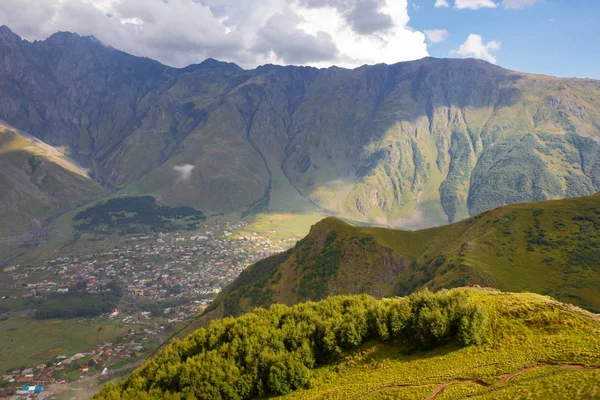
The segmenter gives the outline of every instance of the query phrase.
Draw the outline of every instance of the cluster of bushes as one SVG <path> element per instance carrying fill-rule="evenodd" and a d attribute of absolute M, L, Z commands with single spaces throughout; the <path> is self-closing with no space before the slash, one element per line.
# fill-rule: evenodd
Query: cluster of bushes
<path fill-rule="evenodd" d="M 533 252 L 535 251 L 534 245 L 553 247 L 557 247 L 557 244 L 547 237 L 546 231 L 540 228 L 539 220 L 537 218 L 535 221 L 535 226 L 538 231 L 534 233 L 533 228 L 527 228 L 525 231 L 525 235 L 527 239 L 527 245 L 526 247 L 528 251 Z"/>
<path fill-rule="evenodd" d="M 592 268 L 598 268 L 598 260 L 600 260 L 600 210 L 590 210 L 586 214 L 573 217 L 572 220 L 578 224 L 580 229 L 574 236 L 577 241 L 577 245 L 570 253 L 566 265 L 569 267 L 580 266 L 585 269 Z"/>
<path fill-rule="evenodd" d="M 412 348 L 431 348 L 455 339 L 464 345 L 477 344 L 485 341 L 489 323 L 485 309 L 470 302 L 464 290 L 434 293 L 427 291 L 416 293 L 407 298 L 377 300 L 367 295 L 331 297 L 318 303 L 308 302 L 291 307 L 274 304 L 269 310 L 259 309 L 239 317 L 213 321 L 207 328 L 198 330 L 182 341 L 175 341 L 121 383 L 108 385 L 95 397 L 104 399 L 149 398 L 244 399 L 253 397 L 287 393 L 306 384 L 314 367 L 334 361 L 346 350 L 354 349 L 369 340 L 400 341 Z"/>
<path fill-rule="evenodd" d="M 88 208 L 78 213 L 72 220 L 81 221 L 76 228 L 80 231 L 97 231 L 101 227 L 105 227 L 108 231 L 117 230 L 122 234 L 141 233 L 148 231 L 168 231 L 180 229 L 179 225 L 171 224 L 170 220 L 185 220 L 186 224 L 183 228 L 192 230 L 197 228 L 197 223 L 206 219 L 203 212 L 187 206 L 173 207 L 159 205 L 152 196 L 141 196 L 139 197 L 126 197 L 112 199 L 93 207 Z"/>

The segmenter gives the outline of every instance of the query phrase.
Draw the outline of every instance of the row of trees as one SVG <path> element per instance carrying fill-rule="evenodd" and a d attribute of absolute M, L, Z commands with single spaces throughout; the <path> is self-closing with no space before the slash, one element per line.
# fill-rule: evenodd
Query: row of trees
<path fill-rule="evenodd" d="M 465 291 L 433 293 L 426 291 L 414 294 L 407 298 L 377 300 L 367 295 L 331 297 L 318 303 L 309 302 L 290 307 L 274 304 L 269 310 L 259 309 L 237 318 L 229 318 L 213 321 L 207 328 L 198 330 L 181 341 L 175 341 L 122 382 L 108 385 L 97 395 L 97 399 L 155 398 L 242 399 L 273 394 L 285 394 L 306 384 L 314 367 L 334 361 L 346 350 L 357 348 L 367 340 L 402 341 L 417 348 L 430 348 L 455 339 L 464 345 L 477 344 L 485 340 L 488 329 L 488 318 L 485 309 L 470 302 Z"/>

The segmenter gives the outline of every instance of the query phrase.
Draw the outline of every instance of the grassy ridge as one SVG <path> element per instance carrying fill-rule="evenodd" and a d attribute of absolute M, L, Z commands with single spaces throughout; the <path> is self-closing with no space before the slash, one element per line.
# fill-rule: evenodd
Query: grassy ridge
<path fill-rule="evenodd" d="M 307 388 L 282 397 L 286 399 L 313 399 L 317 398 L 338 399 L 380 399 L 399 398 L 422 399 L 456 399 L 472 396 L 479 399 L 550 398 L 554 399 L 597 398 L 600 394 L 597 383 L 600 378 L 600 365 L 598 332 L 600 327 L 597 317 L 539 295 L 529 294 L 510 294 L 487 290 L 469 290 L 471 301 L 483 304 L 490 316 L 491 333 L 485 345 L 462 348 L 451 344 L 433 350 L 409 353 L 400 345 L 371 342 L 344 357 L 340 363 L 319 368 L 314 372 Z"/>
<path fill-rule="evenodd" d="M 375 300 L 367 296 L 333 297 L 318 303 L 306 303 L 291 307 L 277 305 L 267 310 L 260 309 L 236 319 L 219 320 L 180 341 L 176 341 L 122 382 L 105 387 L 95 398 L 180 398 L 241 399 L 280 393 L 285 398 L 313 399 L 318 398 L 460 398 L 466 395 L 500 396 L 506 398 L 549 389 L 546 384 L 554 382 L 552 393 L 560 398 L 577 395 L 592 399 L 597 392 L 598 368 L 600 364 L 600 323 L 598 316 L 539 295 L 503 293 L 495 290 L 470 288 L 432 294 L 424 292 L 401 299 Z M 565 376 L 573 380 L 564 384 Z"/>
<path fill-rule="evenodd" d="M 334 218 L 326 218 L 311 228 L 309 235 L 288 252 L 259 262 L 242 273 L 237 281 L 223 291 L 207 311 L 214 316 L 237 315 L 254 307 L 278 303 L 291 305 L 307 299 L 318 300 L 328 295 L 366 293 L 379 297 L 408 294 L 422 287 L 436 289 L 457 287 L 472 284 L 495 287 L 508 291 L 529 291 L 543 294 L 593 310 L 600 310 L 600 292 L 597 284 L 600 280 L 600 194 L 580 198 L 510 205 L 488 211 L 454 224 L 417 231 L 407 231 L 353 226 Z"/>

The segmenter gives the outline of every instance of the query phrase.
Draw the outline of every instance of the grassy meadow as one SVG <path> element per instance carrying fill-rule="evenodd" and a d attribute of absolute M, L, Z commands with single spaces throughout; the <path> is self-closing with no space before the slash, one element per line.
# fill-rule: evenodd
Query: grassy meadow
<path fill-rule="evenodd" d="M 7 320 L 0 322 L 0 371 L 17 366 L 26 366 L 30 367 L 38 363 L 47 362 L 59 355 L 71 356 L 76 353 L 88 351 L 100 343 L 111 342 L 127 333 L 129 328 L 118 321 L 110 321 L 105 318 L 83 319 L 63 319 L 41 320 L 17 316 L 13 316 Z"/>

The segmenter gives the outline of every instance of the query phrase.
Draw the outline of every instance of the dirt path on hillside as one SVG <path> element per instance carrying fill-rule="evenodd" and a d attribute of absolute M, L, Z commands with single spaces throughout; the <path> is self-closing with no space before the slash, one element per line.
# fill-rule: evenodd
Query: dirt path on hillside
<path fill-rule="evenodd" d="M 537 368 L 545 366 L 556 366 L 561 368 L 561 370 L 593 370 L 600 369 L 600 366 L 589 366 L 577 364 L 565 364 L 545 362 L 538 362 L 532 365 L 524 366 L 508 374 L 504 375 L 501 379 L 496 382 L 491 384 L 480 380 L 458 379 L 452 380 L 438 385 L 426 398 L 426 400 L 433 400 L 449 386 L 455 383 L 471 383 L 486 387 L 498 386 L 507 383 L 519 375 Z"/>
<path fill-rule="evenodd" d="M 424 400 L 433 400 L 438 396 L 448 387 L 454 384 L 462 384 L 469 383 L 478 385 L 484 387 L 495 388 L 509 382 L 518 376 L 522 374 L 540 367 L 551 366 L 560 367 L 561 371 L 574 370 L 595 370 L 600 369 L 600 366 L 589 366 L 578 364 L 567 364 L 547 362 L 538 362 L 525 365 L 510 373 L 503 375 L 495 383 L 489 383 L 479 379 L 453 379 L 440 384 L 433 389 Z M 404 384 L 401 383 L 397 384 L 391 384 L 382 386 L 358 397 L 359 398 L 364 398 L 382 390 L 412 387 L 430 386 L 430 384 L 424 383 Z"/>

